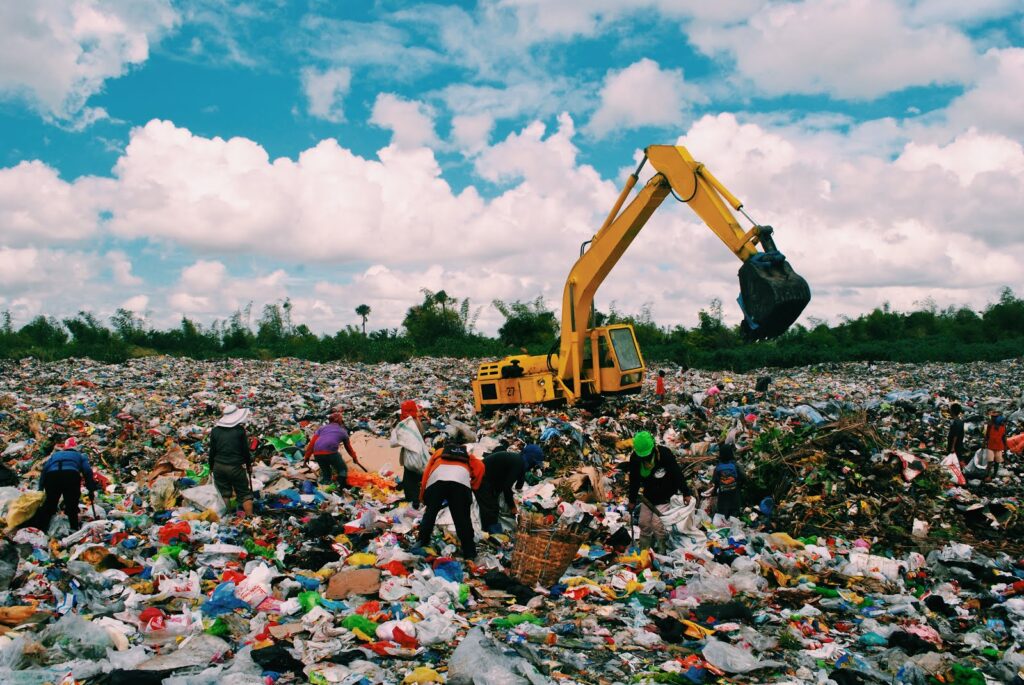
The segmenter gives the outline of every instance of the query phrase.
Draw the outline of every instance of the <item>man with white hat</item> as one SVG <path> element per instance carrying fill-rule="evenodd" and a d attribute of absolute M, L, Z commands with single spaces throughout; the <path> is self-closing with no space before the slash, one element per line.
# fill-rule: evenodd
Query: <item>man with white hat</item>
<path fill-rule="evenodd" d="M 226 502 L 233 494 L 241 504 L 246 516 L 252 516 L 253 512 L 251 481 L 252 466 L 248 438 L 243 424 L 249 419 L 250 410 L 230 404 L 223 407 L 223 415 L 210 433 L 209 444 L 209 453 L 210 467 L 216 488 Z"/>

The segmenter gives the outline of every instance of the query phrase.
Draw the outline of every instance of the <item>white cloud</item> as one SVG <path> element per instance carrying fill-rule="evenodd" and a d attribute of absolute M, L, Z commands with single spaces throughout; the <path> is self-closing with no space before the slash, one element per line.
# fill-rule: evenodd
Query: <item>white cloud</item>
<path fill-rule="evenodd" d="M 205 138 L 159 120 L 133 131 L 111 179 L 84 179 L 102 191 L 79 194 L 49 171 L 38 178 L 70 194 L 63 212 L 92 226 L 98 207 L 110 213 L 99 236 L 156 242 L 161 252 L 179 257 L 188 249 L 205 256 L 186 266 L 171 287 L 104 288 L 90 284 L 86 275 L 113 271 L 124 280 L 136 277 L 111 251 L 100 257 L 9 245 L 0 251 L 0 291 L 25 311 L 72 312 L 82 306 L 111 310 L 132 292 L 149 298 L 155 325 L 174 325 L 176 316 L 221 318 L 252 301 L 254 321 L 265 303 L 291 297 L 295 319 L 324 331 L 359 322 L 352 309 L 364 302 L 372 307 L 371 327 L 398 327 L 407 308 L 420 299 L 419 288 L 443 289 L 483 307 L 479 326 L 492 333 L 501 323 L 489 300 L 544 298 L 559 305 L 564 280 L 584 240 L 592 236 L 617 195 L 617 184 L 583 162 L 572 118 L 563 113 L 553 129 L 537 121 L 477 150 L 472 170 L 503 190 L 486 200 L 472 187 L 453 193 L 431 149 L 388 146 L 374 158 L 362 158 L 328 139 L 292 158 L 271 159 L 253 140 Z M 1019 285 L 1024 243 L 1016 218 L 1024 211 L 1024 152 L 1019 141 L 980 129 L 943 139 L 941 122 L 933 129 L 882 121 L 834 126 L 818 120 L 791 122 L 724 115 L 701 117 L 680 140 L 745 203 L 752 216 L 776 227 L 779 245 L 816 294 L 809 313 L 822 318 L 863 311 L 886 300 L 903 307 L 934 293 L 952 303 L 981 304 L 994 298 L 1000 284 Z M 648 302 L 660 324 L 693 323 L 696 311 L 713 297 L 722 298 L 729 320 L 737 321 L 735 270 L 739 263 L 689 210 L 669 198 L 598 292 L 598 307 L 634 312 Z M 283 268 L 242 275 L 232 273 L 240 252 L 268 256 Z M 42 193 L 21 207 L 20 218 L 41 226 L 49 195 Z M 71 263 L 74 276 L 64 288 L 64 272 L 40 270 L 40 265 Z M 286 265 L 304 263 L 303 272 Z"/>
<path fill-rule="evenodd" d="M 343 100 L 349 91 L 351 83 L 351 70 L 345 67 L 332 68 L 321 71 L 310 66 L 302 70 L 301 75 L 302 85 L 308 101 L 308 108 L 311 115 L 336 123 L 344 120 Z"/>
<path fill-rule="evenodd" d="M 121 286 L 136 286 L 142 284 L 143 280 L 132 273 L 132 263 L 126 254 L 121 251 L 112 251 L 106 255 L 115 283 Z"/>
<path fill-rule="evenodd" d="M 695 28 L 689 37 L 699 49 L 712 56 L 726 54 L 735 59 L 737 72 L 766 94 L 823 93 L 846 99 L 869 99 L 912 86 L 970 83 L 978 73 L 978 58 L 969 38 L 958 30 L 942 23 L 915 25 L 908 15 L 906 7 L 892 0 L 803 0 L 799 2 L 766 4 L 745 23 L 733 26 L 708 25 Z"/>
<path fill-rule="evenodd" d="M 627 130 L 645 126 L 682 127 L 685 113 L 690 103 L 704 101 L 698 91 L 685 82 L 682 70 L 674 69 L 661 69 L 656 61 L 644 58 L 624 69 L 607 73 L 600 95 L 601 103 L 586 129 L 599 138 L 618 130 Z"/>
<path fill-rule="evenodd" d="M 938 22 L 950 22 L 971 24 L 983 21 L 1020 13 L 1022 9 L 1018 0 L 973 0 L 969 2 L 962 2 L 958 0 L 918 0 L 913 3 L 910 12 L 910 18 L 914 23 L 923 24 Z"/>
<path fill-rule="evenodd" d="M 119 306 L 138 315 L 144 315 L 149 305 L 149 297 L 145 295 L 136 295 L 124 300 Z"/>
<path fill-rule="evenodd" d="M 490 135 L 494 127 L 494 119 L 490 115 L 484 114 L 466 115 L 452 117 L 452 140 L 459 148 L 470 153 L 475 153 L 485 148 L 489 142 Z"/>
<path fill-rule="evenodd" d="M 974 126 L 1020 139 L 1024 136 L 1024 47 L 988 51 L 983 59 L 984 66 L 975 85 L 953 101 L 946 111 L 946 117 L 953 132 Z"/>
<path fill-rule="evenodd" d="M 223 284 L 227 270 L 224 264 L 218 261 L 200 260 L 182 270 L 180 282 L 183 287 L 192 290 L 207 293 L 211 293 L 219 289 Z"/>
<path fill-rule="evenodd" d="M 86 178 L 70 183 L 61 180 L 56 170 L 40 161 L 24 161 L 13 167 L 0 168 L 0 243 L 12 245 L 38 244 L 59 241 L 73 241 L 88 238 L 97 232 L 99 223 L 96 209 L 105 188 L 109 187 L 109 181 Z"/>
<path fill-rule="evenodd" d="M 629 16 L 642 13 L 647 15 L 656 14 L 669 19 L 726 22 L 738 21 L 764 4 L 763 0 L 718 0 L 714 2 L 681 2 L 677 0 L 589 0 L 585 2 L 569 2 L 553 3 L 548 0 L 502 0 L 499 5 L 514 9 L 518 20 L 518 35 L 521 40 L 535 42 L 557 38 L 571 38 L 577 36 L 591 36 L 608 29 L 611 25 Z"/>
<path fill-rule="evenodd" d="M 4 39 L 0 43 L 0 95 L 25 99 L 49 119 L 60 121 L 79 120 L 80 125 L 97 119 L 102 111 L 84 108 L 88 99 L 102 88 L 105 80 L 123 75 L 131 66 L 141 64 L 148 59 L 150 47 L 177 23 L 177 16 L 167 0 L 118 0 L 107 2 L 96 0 L 37 0 L 30 2 L 0 2 L 0 26 L 4 27 Z"/>
<path fill-rule="evenodd" d="M 370 123 L 393 131 L 392 144 L 402 148 L 412 148 L 426 146 L 436 146 L 438 142 L 435 132 L 433 114 L 430 108 L 422 102 L 406 100 L 391 93 L 381 93 L 374 103 Z"/>
<path fill-rule="evenodd" d="M 962 187 L 969 187 L 980 174 L 988 173 L 1007 174 L 1024 178 L 1024 150 L 1020 143 L 999 135 L 979 133 L 976 129 L 971 129 L 947 145 L 909 143 L 896 161 L 897 166 L 906 170 L 919 171 L 932 166 L 945 170 L 955 176 Z"/>

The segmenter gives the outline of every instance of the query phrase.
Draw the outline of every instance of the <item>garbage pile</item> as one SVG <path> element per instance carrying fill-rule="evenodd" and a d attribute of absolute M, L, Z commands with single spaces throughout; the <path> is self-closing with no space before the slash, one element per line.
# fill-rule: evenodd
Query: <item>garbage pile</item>
<path fill-rule="evenodd" d="M 713 683 L 1024 683 L 1024 548 L 1020 518 L 1021 454 L 1009 454 L 1002 467 L 981 475 L 947 459 L 948 409 L 954 401 L 964 406 L 968 453 L 979 448 L 989 409 L 1001 411 L 1013 438 L 1024 432 L 1024 362 L 954 365 L 847 364 L 739 375 L 666 368 L 667 393 L 606 402 L 599 409 L 526 407 L 477 416 L 469 392 L 472 362 L 434 358 L 393 365 L 319 364 L 294 360 L 203 362 L 149 357 L 113 367 L 86 361 L 0 363 L 0 515 L 8 528 L 0 544 L 0 682 L 182 685 L 272 683 Z M 442 514 L 430 546 L 415 548 L 419 510 L 402 500 L 401 470 L 387 441 L 408 398 L 422 406 L 428 441 L 463 432 L 476 453 L 541 444 L 547 460 L 516 495 L 518 518 L 505 511 L 503 533 L 477 532 L 479 555 L 461 560 L 450 516 Z M 672 538 L 664 554 L 640 547 L 625 495 L 632 435 L 645 429 L 673 451 L 699 498 L 677 498 L 663 518 Z M 244 517 L 210 483 L 206 436 L 227 403 L 251 409 L 248 433 L 256 438 L 255 516 Z M 42 498 L 36 489 L 41 463 L 66 437 L 74 437 L 88 455 L 101 488 L 95 500 L 81 505 L 79 531 L 58 514 L 45 532 L 26 525 Z M 368 472 L 350 466 L 348 487 L 323 486 L 301 455 L 311 432 L 340 407 Z M 715 515 L 710 476 L 722 444 L 732 444 L 747 476 L 740 517 Z"/>

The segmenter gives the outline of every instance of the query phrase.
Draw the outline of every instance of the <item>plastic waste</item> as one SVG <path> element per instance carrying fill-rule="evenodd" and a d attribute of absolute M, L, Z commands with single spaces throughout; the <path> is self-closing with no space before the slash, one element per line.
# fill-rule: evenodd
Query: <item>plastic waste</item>
<path fill-rule="evenodd" d="M 766 668 L 774 668 L 786 666 L 784 662 L 769 660 L 761 660 L 748 651 L 713 638 L 707 640 L 702 650 L 702 655 L 712 665 L 728 673 L 745 673 Z"/>
<path fill-rule="evenodd" d="M 544 685 L 554 682 L 539 673 L 534 666 L 521 657 L 508 656 L 492 639 L 487 637 L 481 628 L 475 627 L 466 635 L 452 654 L 448 663 L 448 685 Z"/>

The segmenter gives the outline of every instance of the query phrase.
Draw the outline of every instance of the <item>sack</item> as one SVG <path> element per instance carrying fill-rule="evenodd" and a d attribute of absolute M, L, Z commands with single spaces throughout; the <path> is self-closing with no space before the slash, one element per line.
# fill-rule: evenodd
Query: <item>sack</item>
<path fill-rule="evenodd" d="M 955 453 L 947 455 L 940 464 L 947 469 L 953 481 L 958 485 L 964 485 L 966 482 L 965 476 L 961 470 L 959 460 Z"/>
<path fill-rule="evenodd" d="M 45 500 L 45 493 L 38 491 L 32 491 L 22 495 L 16 500 L 9 505 L 7 513 L 7 527 L 9 531 L 14 529 L 31 519 Z"/>
<path fill-rule="evenodd" d="M 429 460 L 430 452 L 413 418 L 408 417 L 397 424 L 390 437 L 390 444 L 394 447 L 401 447 L 401 462 L 405 469 L 423 473 Z"/>
<path fill-rule="evenodd" d="M 199 486 L 187 489 L 181 492 L 182 497 L 187 501 L 197 506 L 203 510 L 211 510 L 219 516 L 221 516 L 226 512 L 227 506 L 213 483 L 205 485 Z"/>

